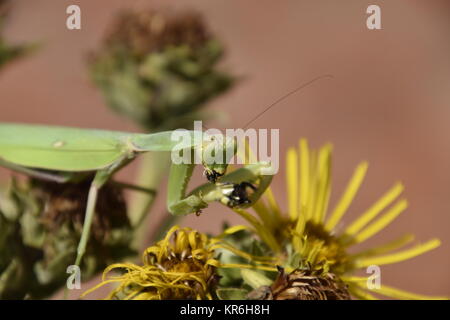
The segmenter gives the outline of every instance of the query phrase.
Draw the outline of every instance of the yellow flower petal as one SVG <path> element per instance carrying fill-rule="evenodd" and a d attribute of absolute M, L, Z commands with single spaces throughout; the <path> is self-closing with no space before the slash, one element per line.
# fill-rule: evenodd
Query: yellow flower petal
<path fill-rule="evenodd" d="M 327 230 L 333 230 L 337 224 L 338 224 L 350 205 L 360 186 L 363 180 L 367 170 L 368 166 L 368 162 L 363 162 L 356 168 L 352 177 L 344 193 L 340 199 L 334 210 L 331 214 L 330 218 L 327 220 L 326 227 Z"/>
<path fill-rule="evenodd" d="M 374 296 L 364 290 L 359 286 L 355 285 L 351 285 L 350 287 L 349 285 L 349 291 L 351 295 L 359 299 L 364 300 L 379 300 Z"/>
<path fill-rule="evenodd" d="M 255 203 L 254 203 L 252 207 L 259 217 L 264 225 L 271 229 L 275 228 L 277 223 L 274 218 L 275 218 L 270 209 L 267 208 L 261 198 Z"/>
<path fill-rule="evenodd" d="M 382 265 L 395 263 L 410 259 L 427 252 L 432 250 L 436 248 L 440 245 L 440 239 L 433 239 L 425 243 L 418 245 L 412 248 L 395 253 L 387 255 L 370 258 L 363 258 L 356 262 L 356 268 L 364 268 L 371 265 Z"/>
<path fill-rule="evenodd" d="M 352 259 L 355 259 L 363 257 L 372 257 L 376 256 L 399 249 L 404 246 L 413 241 L 415 237 L 411 234 L 406 234 L 406 235 L 385 244 L 372 248 L 362 251 L 351 256 Z"/>
<path fill-rule="evenodd" d="M 299 143 L 300 157 L 300 207 L 303 213 L 305 212 L 308 204 L 310 183 L 309 178 L 311 173 L 310 168 L 310 157 L 308 144 L 306 139 L 301 139 Z"/>
<path fill-rule="evenodd" d="M 312 217 L 313 221 L 317 223 L 321 223 L 324 219 L 325 215 L 328 205 L 330 193 L 331 171 L 331 156 L 332 146 L 328 144 L 322 148 L 319 153 L 318 163 L 318 175 L 317 192 L 316 203 L 314 207 L 314 211 Z"/>
<path fill-rule="evenodd" d="M 248 226 L 242 225 L 237 225 L 230 227 L 223 231 L 221 235 L 216 238 L 222 238 L 228 235 L 231 235 L 240 231 L 247 230 L 251 230 Z"/>
<path fill-rule="evenodd" d="M 419 300 L 446 300 L 450 299 L 448 297 L 440 296 L 434 296 L 422 295 L 409 292 L 398 289 L 384 285 L 383 286 L 382 284 L 380 289 L 372 289 L 371 291 L 385 296 L 390 297 L 397 299 Z"/>
<path fill-rule="evenodd" d="M 298 158 L 297 153 L 294 148 L 289 148 L 287 155 L 287 169 L 286 173 L 287 177 L 288 205 L 288 208 L 291 219 L 294 220 L 298 217 Z"/>
<path fill-rule="evenodd" d="M 277 202 L 270 187 L 269 186 L 264 194 L 264 197 L 267 198 L 270 208 L 278 217 L 281 217 L 281 211 Z"/>
<path fill-rule="evenodd" d="M 275 252 L 279 252 L 281 249 L 280 245 L 276 240 L 274 237 L 267 228 L 262 224 L 252 215 L 246 211 L 241 209 L 236 208 L 233 210 L 246 220 L 252 225 L 256 232 L 265 243 Z"/>
<path fill-rule="evenodd" d="M 366 211 L 355 220 L 351 225 L 347 227 L 344 233 L 351 235 L 354 235 L 370 222 L 373 219 L 383 210 L 389 205 L 401 194 L 404 189 L 404 187 L 401 183 L 397 183 Z"/>
<path fill-rule="evenodd" d="M 408 207 L 408 203 L 404 198 L 394 205 L 387 213 L 354 236 L 355 243 L 360 243 L 366 240 L 374 235 L 383 229 L 389 224 L 400 214 Z"/>

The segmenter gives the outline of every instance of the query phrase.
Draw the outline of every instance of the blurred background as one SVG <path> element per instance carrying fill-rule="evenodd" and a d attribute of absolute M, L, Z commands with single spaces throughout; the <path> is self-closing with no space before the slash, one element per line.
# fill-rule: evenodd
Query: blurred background
<path fill-rule="evenodd" d="M 289 146 L 296 146 L 300 137 L 307 137 L 314 148 L 331 141 L 334 146 L 332 204 L 340 195 L 355 167 L 361 160 L 368 160 L 370 165 L 365 181 L 343 222 L 348 222 L 368 207 L 399 179 L 406 185 L 405 195 L 411 205 L 391 226 L 368 241 L 367 246 L 390 240 L 401 234 L 411 232 L 424 241 L 436 236 L 442 240 L 441 247 L 415 259 L 382 268 L 382 281 L 403 289 L 423 294 L 450 295 L 450 196 L 450 7 L 449 1 L 364 1 L 360 0 L 334 1 L 198 0 L 176 1 L 58 0 L 15 0 L 5 31 L 6 38 L 12 43 L 37 42 L 42 44 L 35 53 L 6 66 L 0 75 L 0 121 L 5 122 L 23 122 L 133 131 L 141 130 L 131 122 L 111 112 L 107 107 L 100 91 L 91 82 L 87 68 L 87 54 L 98 49 L 112 18 L 122 8 L 151 8 L 194 9 L 203 14 L 206 22 L 227 49 L 220 67 L 240 79 L 232 89 L 209 104 L 208 110 L 222 110 L 229 114 L 228 122 L 208 125 L 225 129 L 241 127 L 271 103 L 303 83 L 323 74 L 333 74 L 334 80 L 321 80 L 283 101 L 252 123 L 253 128 L 280 128 L 281 168 L 273 183 L 274 193 L 282 207 L 286 208 L 284 154 Z M 241 219 L 220 205 L 212 205 L 200 216 L 190 215 L 180 223 L 207 232 L 219 232 L 224 221 L 242 223 Z M 75 3 L 81 7 L 82 30 L 67 30 L 66 25 L 66 7 Z M 368 30 L 366 26 L 366 9 L 371 3 L 381 6 L 382 30 Z M 158 197 L 147 230 L 152 233 L 165 212 L 165 195 Z M 120 180 L 131 181 L 136 173 L 136 163 L 119 172 Z M 204 181 L 198 171 L 192 182 L 193 187 Z M 5 179 L 10 173 L 0 168 L 0 178 Z"/>

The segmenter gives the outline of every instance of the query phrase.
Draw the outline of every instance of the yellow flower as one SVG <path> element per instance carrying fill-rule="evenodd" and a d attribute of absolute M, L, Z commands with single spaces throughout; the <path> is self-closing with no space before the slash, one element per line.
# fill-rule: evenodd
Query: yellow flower
<path fill-rule="evenodd" d="M 143 254 L 143 265 L 141 266 L 131 263 L 119 263 L 111 265 L 105 269 L 101 283 L 85 292 L 82 297 L 109 283 L 116 283 L 117 285 L 109 294 L 106 299 L 140 300 L 211 299 L 215 298 L 215 291 L 218 280 L 216 268 L 241 268 L 254 269 L 253 265 L 229 264 L 222 264 L 216 259 L 217 249 L 227 250 L 246 259 L 263 265 L 272 259 L 254 257 L 239 250 L 228 244 L 220 238 L 242 230 L 242 226 L 230 227 L 220 237 L 212 238 L 189 228 L 181 228 L 175 225 L 168 232 L 165 238 L 145 250 Z M 257 269 L 268 270 L 275 270 L 271 267 L 258 266 Z M 125 271 L 118 275 L 109 275 L 113 271 Z"/>
<path fill-rule="evenodd" d="M 368 278 L 353 276 L 359 270 L 363 270 L 372 265 L 380 266 L 400 262 L 422 254 L 440 246 L 440 241 L 435 239 L 403 249 L 415 239 L 412 235 L 405 235 L 391 242 L 355 254 L 349 252 L 349 248 L 370 238 L 382 230 L 406 209 L 409 203 L 404 199 L 398 199 L 404 188 L 401 183 L 397 183 L 354 221 L 340 231 L 342 227 L 336 228 L 351 204 L 366 174 L 368 164 L 363 162 L 357 166 L 344 192 L 332 210 L 328 209 L 331 189 L 331 155 L 332 147 L 328 144 L 322 147 L 318 151 L 309 149 L 307 140 L 301 139 L 298 148 L 290 148 L 287 153 L 287 169 L 288 215 L 283 214 L 278 206 L 270 189 L 260 201 L 253 206 L 256 216 L 242 209 L 234 210 L 251 224 L 252 228 L 274 253 L 280 264 L 286 264 L 289 271 L 288 261 L 294 254 L 303 261 L 318 269 L 324 266 L 347 283 L 352 296 L 363 299 L 375 299 L 373 293 L 389 297 L 403 299 L 437 299 L 445 297 L 430 297 L 407 292 L 383 285 L 376 289 L 368 289 L 367 282 Z M 289 266 L 294 269 L 298 266 Z"/>

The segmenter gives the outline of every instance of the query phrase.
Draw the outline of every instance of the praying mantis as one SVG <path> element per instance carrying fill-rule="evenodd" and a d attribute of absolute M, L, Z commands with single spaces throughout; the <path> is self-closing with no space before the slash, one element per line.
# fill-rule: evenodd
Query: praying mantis
<path fill-rule="evenodd" d="M 147 134 L 113 131 L 51 126 L 7 123 L 0 123 L 0 166 L 37 178 L 63 183 L 79 181 L 93 177 L 89 190 L 83 227 L 77 250 L 75 265 L 80 266 L 88 241 L 93 220 L 99 190 L 112 178 L 115 173 L 131 162 L 140 154 L 148 152 L 185 152 L 191 150 L 199 151 L 203 160 L 204 153 L 224 154 L 223 161 L 202 161 L 207 182 L 187 194 L 186 190 L 193 173 L 195 162 L 181 163 L 171 163 L 167 196 L 167 210 L 174 215 L 185 215 L 191 213 L 198 213 L 212 202 L 218 201 L 232 208 L 251 206 L 261 197 L 269 186 L 273 177 L 266 169 L 270 168 L 270 163 L 264 162 L 248 164 L 226 175 L 229 160 L 237 153 L 236 138 L 210 136 L 206 135 L 199 140 L 197 131 L 184 131 L 191 136 L 182 143 L 173 138 L 173 131 L 169 131 Z M 293 90 L 271 104 L 245 125 L 244 128 L 281 101 L 311 84 L 323 78 L 334 78 L 330 75 L 322 75 L 311 80 Z M 123 184 L 122 185 L 138 191 L 153 192 L 140 187 Z"/>
<path fill-rule="evenodd" d="M 80 266 L 88 241 L 95 210 L 98 192 L 113 175 L 132 161 L 140 154 L 147 152 L 176 152 L 183 153 L 189 150 L 200 152 L 218 152 L 226 155 L 226 160 L 221 162 L 202 162 L 208 182 L 186 195 L 186 190 L 196 164 L 193 162 L 176 164 L 172 163 L 169 176 L 167 203 L 168 211 L 174 215 L 183 215 L 191 213 L 198 213 L 212 202 L 218 201 L 231 207 L 249 206 L 258 200 L 270 184 L 272 176 L 261 174 L 263 168 L 267 167 L 268 163 L 255 163 L 246 165 L 228 174 L 226 172 L 230 157 L 236 154 L 236 141 L 226 137 L 217 143 L 219 139 L 206 135 L 200 139 L 196 139 L 196 131 L 183 131 L 191 137 L 180 142 L 173 139 L 173 131 L 169 131 L 147 134 L 38 125 L 0 123 L 0 166 L 40 179 L 45 179 L 61 183 L 74 182 L 93 177 L 89 190 L 83 227 L 77 250 L 75 265 Z M 137 185 L 136 190 L 141 190 Z"/>

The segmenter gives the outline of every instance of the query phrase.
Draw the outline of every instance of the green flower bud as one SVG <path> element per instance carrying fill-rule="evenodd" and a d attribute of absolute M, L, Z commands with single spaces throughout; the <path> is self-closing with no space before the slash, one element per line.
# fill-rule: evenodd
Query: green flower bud
<path fill-rule="evenodd" d="M 105 40 L 103 48 L 90 56 L 89 63 L 91 74 L 96 85 L 100 87 L 110 107 L 131 119 L 148 130 L 157 131 L 190 126 L 191 121 L 202 118 L 197 111 L 209 100 L 227 90 L 232 85 L 232 78 L 227 74 L 218 70 L 216 66 L 223 54 L 223 49 L 220 43 L 209 33 L 200 16 L 192 11 L 177 14 L 156 12 L 157 11 L 125 11 L 118 16 Z"/>

